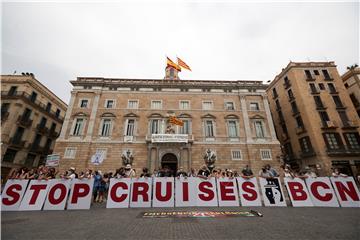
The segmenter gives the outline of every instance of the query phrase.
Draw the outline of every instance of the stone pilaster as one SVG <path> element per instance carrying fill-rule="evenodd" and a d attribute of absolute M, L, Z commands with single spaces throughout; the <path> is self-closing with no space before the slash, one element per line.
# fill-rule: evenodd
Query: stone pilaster
<path fill-rule="evenodd" d="M 72 127 L 68 125 L 71 117 L 71 115 L 75 100 L 76 96 L 76 92 L 72 92 L 71 95 L 70 101 L 65 115 L 64 120 L 58 140 L 64 140 L 65 138 L 66 133 L 69 127 Z"/>

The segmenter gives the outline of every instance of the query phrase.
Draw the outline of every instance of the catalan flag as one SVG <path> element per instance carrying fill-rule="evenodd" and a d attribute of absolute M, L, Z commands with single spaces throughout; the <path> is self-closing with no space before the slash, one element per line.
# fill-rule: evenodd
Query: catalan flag
<path fill-rule="evenodd" d="M 183 121 L 177 118 L 172 116 L 171 118 L 170 116 L 169 122 L 176 125 L 183 126 L 184 125 Z"/>
<path fill-rule="evenodd" d="M 188 70 L 191 71 L 191 68 L 182 60 L 178 57 L 177 56 L 178 65 L 183 68 Z"/>
<path fill-rule="evenodd" d="M 181 70 L 180 66 L 172 61 L 168 56 L 167 59 L 167 66 L 170 66 L 174 68 L 180 72 Z"/>

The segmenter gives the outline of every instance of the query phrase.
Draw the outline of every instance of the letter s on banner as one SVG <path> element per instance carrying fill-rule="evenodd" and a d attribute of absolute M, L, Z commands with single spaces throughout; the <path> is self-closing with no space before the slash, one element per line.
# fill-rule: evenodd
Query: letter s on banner
<path fill-rule="evenodd" d="M 310 207 L 314 206 L 312 202 L 304 180 L 297 178 L 292 179 L 290 178 L 284 178 L 284 180 L 290 199 L 292 203 L 293 207 L 303 207 L 305 206 Z"/>
<path fill-rule="evenodd" d="M 197 187 L 198 191 L 197 196 L 197 206 L 218 206 L 218 201 L 216 187 L 216 181 L 214 177 L 212 177 L 207 180 L 204 180 L 200 178 L 197 178 Z"/>
<path fill-rule="evenodd" d="M 151 207 L 151 203 L 152 183 L 152 178 L 142 178 L 136 179 L 138 178 L 132 178 L 131 190 L 130 207 Z"/>
<path fill-rule="evenodd" d="M 70 187 L 70 184 L 71 180 L 63 179 L 53 179 L 49 181 L 49 191 L 48 191 L 44 206 L 44 210 L 64 210 L 65 208 Z"/>
<path fill-rule="evenodd" d="M 185 177 L 181 177 L 179 178 L 175 178 L 175 206 L 177 207 L 181 207 L 196 206 L 197 184 L 197 178 L 193 177 L 183 178 Z"/>
<path fill-rule="evenodd" d="M 49 181 L 45 180 L 30 180 L 27 190 L 24 195 L 23 199 L 19 208 L 19 210 L 23 211 L 30 210 L 41 210 L 43 206 L 46 196 L 48 191 Z"/>
<path fill-rule="evenodd" d="M 163 177 L 159 178 L 155 177 L 154 179 L 153 177 L 154 183 L 153 206 L 154 207 L 174 207 L 174 178 L 172 177 Z"/>
<path fill-rule="evenodd" d="M 235 177 L 230 179 L 231 178 L 225 177 L 227 178 L 218 178 L 217 180 L 217 184 L 218 196 L 219 206 L 239 206 L 238 191 Z"/>
<path fill-rule="evenodd" d="M 317 178 L 308 178 L 304 181 L 306 181 L 307 188 L 308 187 L 312 202 L 313 202 L 314 206 L 325 207 L 339 207 L 334 191 L 331 185 L 331 183 L 328 177 L 319 177 Z"/>
<path fill-rule="evenodd" d="M 72 179 L 71 185 L 71 189 L 68 201 L 67 209 L 71 210 L 76 209 L 90 209 L 94 180 L 93 178 L 91 179 Z"/>
<path fill-rule="evenodd" d="M 111 178 L 109 188 L 107 202 L 106 208 L 128 208 L 129 206 L 130 195 L 131 179 L 129 178 L 120 178 L 122 179 Z"/>
<path fill-rule="evenodd" d="M 330 177 L 331 181 L 333 185 L 334 189 L 341 207 L 360 207 L 360 194 L 353 177 Z"/>
<path fill-rule="evenodd" d="M 236 177 L 237 180 L 239 188 L 239 196 L 241 203 L 242 206 L 262 206 L 259 190 L 256 178 L 255 177 L 248 179 L 247 179 L 240 177 Z"/>
<path fill-rule="evenodd" d="M 30 180 L 15 180 L 9 179 L 6 183 L 2 193 L 2 202 L 1 211 L 15 211 L 19 210 L 19 207 L 29 181 Z"/>

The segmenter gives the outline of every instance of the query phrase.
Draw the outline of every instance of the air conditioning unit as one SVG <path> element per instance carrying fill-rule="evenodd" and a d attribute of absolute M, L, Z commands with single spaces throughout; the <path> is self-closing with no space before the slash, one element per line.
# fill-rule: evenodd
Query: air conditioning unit
<path fill-rule="evenodd" d="M 335 125 L 333 121 L 326 121 L 327 127 L 335 127 Z"/>

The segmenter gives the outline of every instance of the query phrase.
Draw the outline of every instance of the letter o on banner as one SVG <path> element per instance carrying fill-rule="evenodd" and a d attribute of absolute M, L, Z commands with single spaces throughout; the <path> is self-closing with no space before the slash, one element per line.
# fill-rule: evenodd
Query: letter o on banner
<path fill-rule="evenodd" d="M 316 178 L 307 178 L 306 181 L 307 187 L 308 187 L 312 202 L 313 202 L 314 206 L 323 207 L 339 207 L 334 191 L 331 185 L 331 183 L 328 177 L 320 177 Z"/>
<path fill-rule="evenodd" d="M 341 207 L 360 207 L 360 194 L 353 177 L 330 177 L 331 181 L 333 185 L 334 189 Z"/>
<path fill-rule="evenodd" d="M 131 182 L 131 178 L 123 178 L 119 179 L 111 178 L 109 188 L 107 202 L 106 208 L 129 208 L 130 192 Z"/>
<path fill-rule="evenodd" d="M 29 181 L 30 180 L 15 180 L 11 179 L 6 182 L 6 183 L 2 193 L 2 202 L 1 211 L 17 211 L 19 208 L 22 199 Z"/>
<path fill-rule="evenodd" d="M 48 191 L 44 206 L 44 210 L 64 210 L 65 208 L 70 187 L 70 184 L 71 180 L 63 179 L 51 179 L 49 183 L 49 191 Z"/>

